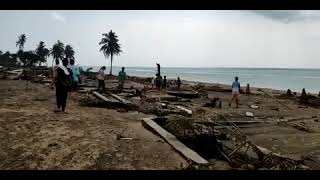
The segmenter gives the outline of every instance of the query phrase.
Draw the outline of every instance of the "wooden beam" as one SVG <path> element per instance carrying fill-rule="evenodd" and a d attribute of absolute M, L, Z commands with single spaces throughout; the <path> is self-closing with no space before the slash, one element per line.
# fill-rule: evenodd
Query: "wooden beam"
<path fill-rule="evenodd" d="M 107 102 L 117 102 L 119 101 L 115 101 L 106 97 L 99 93 L 95 91 L 91 92 L 97 97 Z"/>
<path fill-rule="evenodd" d="M 152 130 L 158 134 L 167 142 L 178 152 L 188 159 L 198 164 L 208 164 L 208 161 L 203 158 L 195 152 L 187 147 L 182 143 L 173 135 L 165 130 L 157 124 L 150 118 L 143 118 L 142 121 L 143 126 Z"/>

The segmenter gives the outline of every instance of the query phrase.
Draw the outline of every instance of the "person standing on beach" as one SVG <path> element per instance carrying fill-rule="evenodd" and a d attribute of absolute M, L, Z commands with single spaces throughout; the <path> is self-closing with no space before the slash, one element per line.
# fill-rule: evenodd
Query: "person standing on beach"
<path fill-rule="evenodd" d="M 162 88 L 164 91 L 165 93 L 167 86 L 167 80 L 165 75 L 164 78 L 162 82 Z"/>
<path fill-rule="evenodd" d="M 57 67 L 56 68 L 56 72 L 53 81 L 55 85 L 56 91 L 56 96 L 57 110 L 56 108 L 55 112 L 65 112 L 66 105 L 68 94 L 69 91 L 70 93 L 72 82 L 72 70 L 68 68 L 67 69 L 68 63 L 68 59 L 66 58 L 65 57 L 62 61 L 62 65 L 60 65 Z"/>
<path fill-rule="evenodd" d="M 238 81 L 238 77 L 235 77 L 235 80 L 232 84 L 232 98 L 230 103 L 229 101 L 229 107 L 231 107 L 231 103 L 235 100 L 236 102 L 236 106 L 238 109 L 239 101 L 240 85 L 240 83 Z"/>
<path fill-rule="evenodd" d="M 178 89 L 180 89 L 181 85 L 181 81 L 179 76 L 177 80 Z"/>
<path fill-rule="evenodd" d="M 75 65 L 74 66 L 75 61 L 74 59 L 70 59 L 70 65 L 67 67 L 70 68 L 72 71 L 72 75 L 73 73 L 72 80 L 72 91 L 77 91 L 78 89 L 78 84 L 80 81 L 80 74 L 79 67 Z"/>
<path fill-rule="evenodd" d="M 162 78 L 157 72 L 155 81 L 157 90 L 160 91 L 161 90 Z"/>
<path fill-rule="evenodd" d="M 127 76 L 124 70 L 126 69 L 123 67 L 122 68 L 123 69 L 119 72 L 118 76 L 119 84 L 120 91 L 121 90 L 124 88 L 124 83 L 127 78 Z"/>
<path fill-rule="evenodd" d="M 103 72 L 107 69 L 106 68 L 105 66 L 102 66 L 99 71 L 97 76 L 98 82 L 98 89 L 99 91 L 101 87 L 102 91 L 106 90 L 105 89 L 105 81 L 104 83 L 105 77 L 105 72 Z"/>
<path fill-rule="evenodd" d="M 157 67 L 157 73 L 160 77 L 161 76 L 160 71 L 160 64 L 158 63 L 156 63 Z"/>

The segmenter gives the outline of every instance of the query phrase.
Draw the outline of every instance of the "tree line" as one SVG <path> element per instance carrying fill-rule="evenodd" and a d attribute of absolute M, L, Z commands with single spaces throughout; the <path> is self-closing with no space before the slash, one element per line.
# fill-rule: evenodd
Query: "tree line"
<path fill-rule="evenodd" d="M 37 66 L 35 65 L 41 66 L 44 62 L 47 67 L 47 58 L 51 56 L 52 58 L 52 67 L 55 60 L 61 60 L 64 58 L 73 59 L 75 54 L 74 48 L 70 45 L 63 46 L 65 45 L 59 40 L 53 45 L 51 49 L 48 49 L 43 41 L 40 41 L 35 50 L 24 51 L 24 46 L 27 39 L 25 34 L 21 34 L 16 42 L 18 49 L 17 53 L 11 53 L 8 51 L 4 53 L 0 50 L 0 65 L 11 66 Z M 112 74 L 112 67 L 113 59 L 114 55 L 118 55 L 122 52 L 118 37 L 111 29 L 108 33 L 103 33 L 102 36 L 103 36 L 99 44 L 101 46 L 100 51 L 104 53 L 105 58 L 110 57 L 111 66 L 110 67 L 110 74 Z"/>
<path fill-rule="evenodd" d="M 52 59 L 52 64 L 53 65 L 54 60 L 62 60 L 64 57 L 69 59 L 73 59 L 75 54 L 75 52 L 72 46 L 68 45 L 64 46 L 64 43 L 63 43 L 59 40 L 53 45 L 51 49 L 48 49 L 43 41 L 40 41 L 35 50 L 31 50 L 25 51 L 24 48 L 27 39 L 25 34 L 21 34 L 16 42 L 16 46 L 18 47 L 18 51 L 15 53 L 11 53 L 7 50 L 4 54 L 0 49 L 0 65 L 9 66 L 25 66 L 23 67 L 29 66 L 27 67 L 39 65 L 40 66 L 45 63 L 47 67 L 47 60 L 51 55 Z"/>

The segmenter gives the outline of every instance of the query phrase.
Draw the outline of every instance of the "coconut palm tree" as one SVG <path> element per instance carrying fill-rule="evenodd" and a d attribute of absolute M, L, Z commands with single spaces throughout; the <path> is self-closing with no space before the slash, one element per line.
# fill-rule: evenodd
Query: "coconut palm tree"
<path fill-rule="evenodd" d="M 72 46 L 70 45 L 66 45 L 64 53 L 65 53 L 65 57 L 69 59 L 74 58 L 75 51 L 74 51 Z"/>
<path fill-rule="evenodd" d="M 58 40 L 57 43 L 54 44 L 50 51 L 50 55 L 52 55 L 53 59 L 52 64 L 52 68 L 53 66 L 54 59 L 55 60 L 62 60 L 64 56 L 64 44 Z"/>
<path fill-rule="evenodd" d="M 41 63 L 45 63 L 47 60 L 45 59 L 49 56 L 50 52 L 47 48 L 44 47 L 46 46 L 43 41 L 40 41 L 40 42 L 38 46 L 35 51 L 36 55 L 40 58 L 38 62 L 40 67 Z"/>
<path fill-rule="evenodd" d="M 119 55 L 122 51 L 119 43 L 118 42 L 118 37 L 112 30 L 108 33 L 103 33 L 102 35 L 103 37 L 100 42 L 99 45 L 102 45 L 100 49 L 104 54 L 104 55 L 107 59 L 110 55 L 111 64 L 110 69 L 110 75 L 112 74 L 112 70 L 113 56 L 115 55 Z"/>
<path fill-rule="evenodd" d="M 26 42 L 26 38 L 25 34 L 21 34 L 18 38 L 18 41 L 16 41 L 16 46 L 19 46 L 19 50 L 23 50 L 25 42 Z"/>

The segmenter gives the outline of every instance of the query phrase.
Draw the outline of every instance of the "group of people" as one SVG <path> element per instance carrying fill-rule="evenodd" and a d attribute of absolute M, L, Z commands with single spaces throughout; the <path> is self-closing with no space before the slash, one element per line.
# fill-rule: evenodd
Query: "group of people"
<path fill-rule="evenodd" d="M 60 65 L 59 60 L 55 60 L 55 65 L 53 68 L 53 80 L 51 84 L 51 88 L 55 87 L 56 93 L 56 97 L 57 107 L 55 112 L 65 112 L 66 104 L 69 91 L 70 92 L 77 91 L 79 88 L 78 84 L 81 83 L 80 72 L 80 67 L 76 66 L 74 59 L 70 59 L 64 58 L 62 61 L 62 65 Z M 168 83 L 166 76 L 162 79 L 160 72 L 160 66 L 161 65 L 157 64 L 158 68 L 158 72 L 156 75 L 155 81 L 152 82 L 152 85 L 155 84 L 157 89 L 166 91 Z M 235 77 L 235 81 L 232 84 L 232 97 L 229 103 L 229 107 L 231 104 L 234 100 L 236 102 L 236 106 L 238 109 L 239 104 L 240 84 L 237 77 Z M 102 66 L 99 71 L 97 76 L 98 82 L 98 90 L 105 91 L 105 73 L 106 67 Z M 127 76 L 125 72 L 125 68 L 123 66 L 118 75 L 119 85 L 119 89 L 121 90 L 123 89 L 125 80 L 127 80 Z M 180 76 L 177 80 L 178 89 L 180 89 L 181 83 Z"/>
<path fill-rule="evenodd" d="M 75 61 L 74 59 L 70 59 L 64 58 L 62 61 L 62 66 L 58 60 L 55 61 L 55 65 L 53 68 L 53 76 L 51 84 L 51 88 L 55 87 L 56 93 L 56 99 L 57 107 L 55 111 L 56 112 L 65 112 L 66 105 L 68 94 L 68 93 L 73 91 L 77 91 L 79 87 L 78 85 L 81 81 L 80 74 L 80 67 L 79 67 L 75 65 Z"/>
<path fill-rule="evenodd" d="M 158 90 L 161 91 L 161 90 L 166 91 L 166 90 L 168 86 L 168 82 L 166 76 L 164 76 L 163 80 L 162 77 L 160 74 L 160 64 L 158 63 L 156 63 L 157 67 L 157 72 L 156 77 L 154 80 L 152 77 L 152 88 L 155 85 Z M 178 77 L 177 80 L 177 85 L 178 89 L 180 89 L 181 83 L 180 77 Z"/>
<path fill-rule="evenodd" d="M 105 81 L 104 83 L 105 78 L 105 74 L 106 66 L 102 66 L 98 72 L 97 78 L 98 80 L 98 90 L 104 91 L 105 89 Z M 122 90 L 124 86 L 125 80 L 127 80 L 127 76 L 125 70 L 124 66 L 123 68 L 122 66 L 121 70 L 118 75 L 119 86 L 118 86 L 120 91 L 121 90 Z"/>

